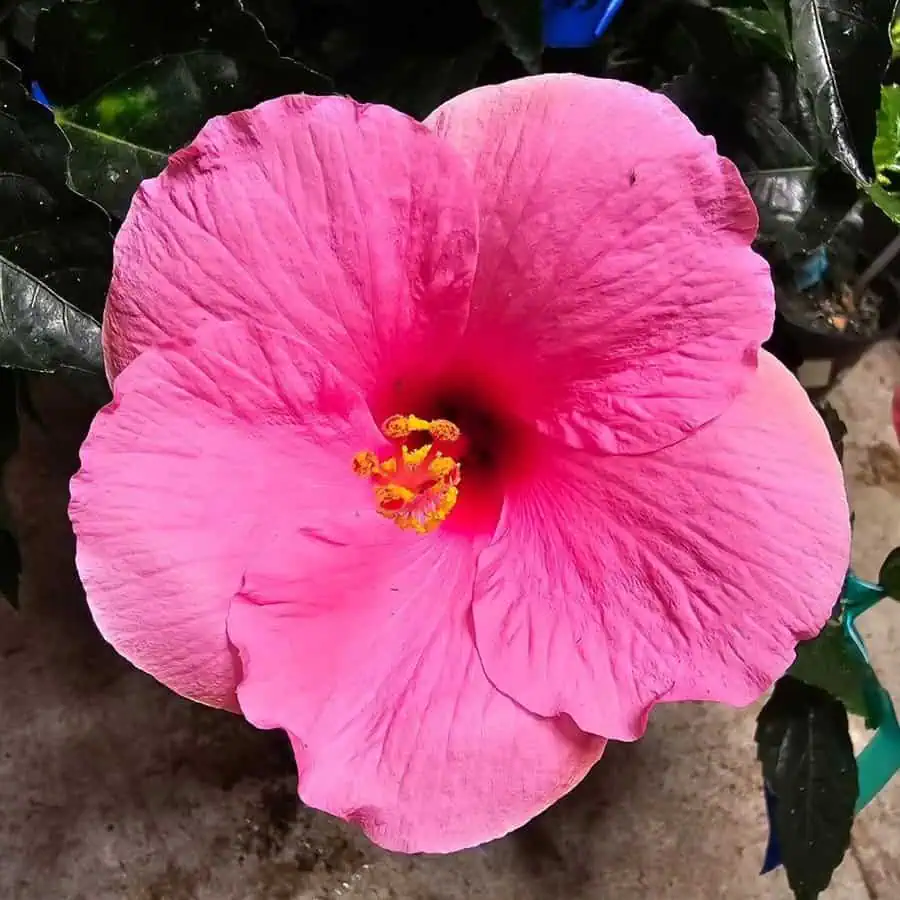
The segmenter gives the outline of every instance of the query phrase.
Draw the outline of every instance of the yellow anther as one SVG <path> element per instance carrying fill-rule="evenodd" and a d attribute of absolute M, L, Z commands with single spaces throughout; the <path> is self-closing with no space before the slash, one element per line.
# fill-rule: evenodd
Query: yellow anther
<path fill-rule="evenodd" d="M 412 432 L 417 432 L 428 431 L 430 426 L 429 421 L 420 418 L 412 414 L 406 417 L 409 430 Z"/>
<path fill-rule="evenodd" d="M 452 422 L 445 419 L 425 420 L 413 415 L 404 416 L 400 415 L 394 415 L 385 420 L 382 426 L 382 433 L 391 440 L 402 440 L 417 432 L 429 432 L 436 441 L 452 442 L 458 440 L 460 436 L 460 429 Z"/>
<path fill-rule="evenodd" d="M 407 467 L 416 468 L 422 464 L 432 451 L 432 444 L 426 444 L 414 451 L 410 451 L 405 445 L 401 448 L 403 462 Z"/>
<path fill-rule="evenodd" d="M 430 473 L 436 477 L 447 481 L 454 485 L 459 479 L 459 465 L 454 459 L 444 456 L 439 456 L 432 460 L 429 466 Z"/>
<path fill-rule="evenodd" d="M 461 434 L 460 429 L 454 423 L 444 419 L 436 419 L 428 423 L 428 429 L 436 441 L 455 442 L 460 438 Z"/>
<path fill-rule="evenodd" d="M 409 425 L 409 417 L 398 415 L 394 415 L 385 420 L 382 426 L 382 433 L 390 439 L 399 440 L 408 437 L 411 432 Z"/>
<path fill-rule="evenodd" d="M 376 501 L 380 512 L 391 515 L 398 512 L 415 499 L 416 493 L 402 486 L 393 483 L 376 487 L 375 491 Z"/>
<path fill-rule="evenodd" d="M 380 464 L 376 455 L 371 451 L 361 451 L 354 456 L 352 465 L 354 473 L 360 476 L 369 476 L 373 474 L 380 468 Z"/>
<path fill-rule="evenodd" d="M 456 441 L 460 436 L 460 430 L 453 422 L 441 419 L 430 421 L 409 415 L 391 417 L 384 422 L 381 430 L 390 439 L 399 441 L 416 432 L 430 434 L 433 440 L 413 450 L 404 445 L 397 447 L 392 456 L 380 460 L 372 451 L 362 451 L 354 456 L 352 465 L 355 473 L 370 480 L 373 486 L 377 511 L 403 529 L 425 534 L 434 530 L 447 518 L 458 500 L 458 485 L 460 481 L 460 465 L 456 460 L 438 450 L 436 444 Z"/>
<path fill-rule="evenodd" d="M 437 519 L 434 527 L 446 518 L 452 510 L 458 499 L 458 488 L 454 486 L 450 486 L 443 495 L 435 512 Z"/>

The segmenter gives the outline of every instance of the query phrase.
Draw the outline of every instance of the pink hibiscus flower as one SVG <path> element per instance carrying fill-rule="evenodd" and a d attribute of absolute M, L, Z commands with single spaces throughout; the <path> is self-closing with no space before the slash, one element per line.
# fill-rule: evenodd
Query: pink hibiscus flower
<path fill-rule="evenodd" d="M 574 786 L 600 757 L 607 739 L 636 740 L 654 703 L 686 699 L 749 704 L 788 668 L 797 641 L 815 635 L 830 613 L 848 563 L 849 521 L 841 473 L 824 427 L 794 379 L 760 348 L 774 315 L 767 265 L 750 250 L 758 219 L 738 173 L 668 100 L 626 83 L 548 75 L 472 91 L 445 104 L 422 125 L 390 109 L 335 97 L 290 96 L 211 122 L 159 177 L 142 184 L 117 239 L 115 269 L 104 324 L 105 354 L 116 398 L 95 420 L 71 489 L 78 565 L 98 627 L 123 655 L 183 696 L 239 711 L 258 727 L 286 729 L 294 745 L 303 801 L 361 825 L 375 842 L 403 851 L 449 851 L 496 837 L 525 822 Z"/>

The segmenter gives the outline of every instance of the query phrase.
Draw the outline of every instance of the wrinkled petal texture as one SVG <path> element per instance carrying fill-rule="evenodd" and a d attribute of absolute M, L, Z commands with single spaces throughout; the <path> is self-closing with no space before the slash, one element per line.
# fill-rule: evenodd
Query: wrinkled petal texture
<path fill-rule="evenodd" d="M 612 457 L 550 447 L 543 477 L 508 500 L 494 542 L 480 556 L 473 611 L 478 647 L 489 677 L 506 693 L 539 715 L 570 714 L 582 730 L 628 741 L 642 734 L 650 706 L 658 700 L 712 700 L 741 706 L 758 698 L 792 663 L 796 642 L 818 634 L 838 597 L 849 560 L 849 514 L 840 469 L 824 425 L 792 375 L 765 352 L 749 389 L 716 421 L 680 443 L 650 455 Z"/>
<path fill-rule="evenodd" d="M 72 481 L 70 513 L 77 539 L 77 564 L 91 610 L 102 633 L 124 657 L 186 697 L 216 706 L 234 707 L 237 671 L 226 633 L 227 610 L 259 548 L 302 507 L 302 498 L 312 489 L 329 494 L 332 503 L 356 510 L 372 507 L 370 490 L 349 470 L 352 454 L 362 447 L 377 448 L 382 440 L 361 397 L 298 339 L 278 334 L 261 340 L 257 329 L 215 324 L 200 331 L 194 346 L 145 352 L 116 379 L 114 401 L 98 415 L 81 450 L 82 468 Z"/>
<path fill-rule="evenodd" d="M 113 277 L 104 319 L 104 349 L 108 373 L 114 378 L 141 350 L 172 338 L 189 338 L 197 327 L 208 320 L 244 320 L 301 335 L 365 389 L 382 363 L 399 355 L 431 357 L 464 328 L 477 251 L 477 217 L 472 183 L 461 161 L 420 123 L 384 106 L 363 106 L 343 97 L 287 96 L 208 122 L 192 145 L 174 155 L 161 176 L 142 183 L 116 240 Z"/>
<path fill-rule="evenodd" d="M 733 163 L 717 155 L 713 139 L 700 136 L 690 121 L 666 98 L 627 83 L 569 75 L 547 75 L 477 89 L 450 100 L 425 122 L 467 160 L 475 180 L 480 216 L 480 251 L 467 334 L 471 364 L 493 370 L 501 359 L 511 395 L 518 396 L 523 418 L 537 419 L 543 432 L 572 446 L 614 453 L 641 453 L 669 445 L 720 414 L 754 374 L 759 346 L 772 330 L 773 290 L 766 263 L 749 249 L 758 225 L 755 207 Z"/>
<path fill-rule="evenodd" d="M 239 689 L 240 706 L 250 721 L 261 727 L 284 727 L 291 733 L 298 763 L 300 796 L 306 803 L 360 825 L 374 842 L 397 851 L 450 852 L 495 838 L 525 823 L 573 787 L 600 756 L 606 741 L 583 734 L 569 721 L 536 717 L 498 691 L 486 677 L 475 647 L 470 616 L 475 554 L 470 541 L 440 532 L 426 538 L 401 532 L 382 534 L 348 512 L 326 519 L 326 510 L 306 507 L 298 517 L 296 530 L 277 534 L 264 546 L 231 610 L 228 635 L 240 651 L 245 677 Z"/>
<path fill-rule="evenodd" d="M 395 849 L 445 851 L 483 842 L 522 824 L 571 788 L 601 755 L 605 741 L 582 733 L 570 722 L 538 718 L 499 692 L 486 677 L 474 644 L 470 613 L 475 554 L 470 540 L 435 534 L 425 538 L 405 532 L 375 513 L 370 485 L 352 473 L 351 458 L 360 449 L 384 450 L 384 441 L 355 386 L 296 337 L 235 323 L 214 323 L 200 329 L 193 344 L 148 350 L 119 375 L 114 403 L 100 414 L 82 451 L 83 468 L 73 481 L 71 511 L 78 541 L 77 561 L 91 608 L 102 633 L 128 659 L 186 697 L 217 705 L 234 706 L 235 688 L 242 712 L 258 726 L 288 728 L 297 751 L 301 797 L 309 804 L 358 822 L 376 842 Z"/>

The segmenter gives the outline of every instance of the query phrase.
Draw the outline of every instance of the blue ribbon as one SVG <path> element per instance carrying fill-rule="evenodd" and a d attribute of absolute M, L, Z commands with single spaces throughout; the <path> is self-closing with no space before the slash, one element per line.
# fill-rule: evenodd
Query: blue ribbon
<path fill-rule="evenodd" d="M 545 45 L 552 48 L 576 48 L 589 46 L 602 36 L 625 0 L 543 0 L 543 36 Z"/>
<path fill-rule="evenodd" d="M 867 724 L 877 732 L 857 758 L 859 791 L 855 811 L 856 815 L 868 805 L 900 769 L 900 723 L 890 696 L 874 677 L 865 689 L 868 713 Z M 872 608 L 886 596 L 885 589 L 878 585 L 865 581 L 849 572 L 842 593 L 842 627 L 845 634 L 868 666 L 869 657 L 861 636 L 856 626 L 856 619 Z M 782 865 L 781 851 L 775 824 L 778 799 L 764 783 L 764 794 L 769 824 L 769 838 L 761 874 L 766 874 Z"/>

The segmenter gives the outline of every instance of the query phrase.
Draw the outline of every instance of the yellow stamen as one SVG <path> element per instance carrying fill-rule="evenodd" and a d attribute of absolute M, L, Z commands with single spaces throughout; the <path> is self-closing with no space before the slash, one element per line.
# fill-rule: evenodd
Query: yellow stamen
<path fill-rule="evenodd" d="M 436 477 L 446 479 L 453 484 L 458 483 L 459 477 L 459 464 L 452 458 L 439 455 L 432 460 L 429 466 L 430 473 Z"/>
<path fill-rule="evenodd" d="M 402 460 L 404 465 L 410 468 L 417 468 L 422 464 L 432 451 L 432 444 L 426 444 L 414 451 L 410 451 L 406 445 L 401 446 Z"/>
<path fill-rule="evenodd" d="M 453 422 L 443 419 L 432 420 L 429 424 L 429 430 L 433 437 L 436 441 L 451 442 L 457 441 L 461 435 L 460 429 Z"/>
<path fill-rule="evenodd" d="M 374 473 L 380 466 L 377 456 L 371 451 L 364 451 L 355 455 L 353 462 L 353 469 L 355 474 L 365 477 Z"/>
<path fill-rule="evenodd" d="M 390 515 L 399 511 L 411 502 L 416 496 L 414 492 L 402 486 L 394 484 L 375 487 L 375 494 L 379 512 Z"/>
<path fill-rule="evenodd" d="M 381 460 L 371 450 L 361 451 L 354 456 L 352 466 L 355 474 L 369 479 L 373 486 L 377 511 L 400 527 L 423 534 L 433 531 L 447 518 L 457 502 L 460 477 L 460 464 L 452 457 L 444 455 L 437 445 L 456 442 L 460 436 L 460 430 L 454 423 L 443 419 L 427 421 L 413 415 L 401 416 L 391 416 L 381 428 L 387 438 L 398 441 L 418 432 L 429 433 L 432 441 L 414 450 L 402 445 L 396 449 L 394 455 Z"/>
<path fill-rule="evenodd" d="M 415 432 L 429 432 L 435 441 L 452 442 L 458 440 L 460 436 L 460 429 L 453 423 L 446 419 L 425 420 L 413 415 L 395 415 L 388 418 L 382 426 L 382 430 L 386 437 L 396 440 L 400 440 L 408 437 Z"/>

